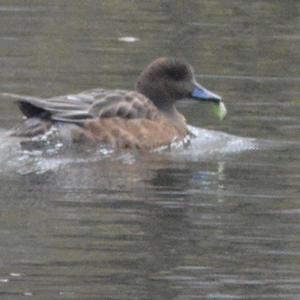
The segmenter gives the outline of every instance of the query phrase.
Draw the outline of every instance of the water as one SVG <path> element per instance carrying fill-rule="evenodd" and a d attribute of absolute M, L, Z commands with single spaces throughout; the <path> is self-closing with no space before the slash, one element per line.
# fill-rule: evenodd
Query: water
<path fill-rule="evenodd" d="M 245 0 L 187 1 L 43 1 L 1 1 L 0 5 L 0 79 L 2 92 L 20 93 L 44 97 L 77 92 L 98 86 L 131 89 L 141 69 L 154 58 L 162 55 L 185 57 L 195 68 L 198 80 L 206 87 L 223 96 L 230 114 L 222 123 L 214 119 L 207 106 L 185 101 L 177 106 L 184 113 L 196 136 L 189 147 L 180 146 L 151 153 L 113 153 L 104 149 L 76 149 L 54 142 L 33 151 L 21 149 L 17 141 L 5 138 L 6 130 L 22 119 L 14 104 L 0 97 L 0 295 L 1 299 L 177 299 L 300 299 L 300 270 L 297 262 L 300 255 L 299 148 L 300 127 L 299 52 L 299 1 L 249 1 Z"/>

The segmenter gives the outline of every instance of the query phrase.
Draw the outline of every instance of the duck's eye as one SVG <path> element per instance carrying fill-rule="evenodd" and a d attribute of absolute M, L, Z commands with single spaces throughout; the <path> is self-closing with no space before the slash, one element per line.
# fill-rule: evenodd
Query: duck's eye
<path fill-rule="evenodd" d="M 167 70 L 167 76 L 172 79 L 178 81 L 182 80 L 187 79 L 189 75 L 189 71 L 186 67 L 182 66 L 173 66 L 173 67 Z"/>

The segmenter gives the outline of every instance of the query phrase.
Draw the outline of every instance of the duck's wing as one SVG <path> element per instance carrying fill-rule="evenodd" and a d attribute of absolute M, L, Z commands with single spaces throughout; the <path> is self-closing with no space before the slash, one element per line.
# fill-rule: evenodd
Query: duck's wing
<path fill-rule="evenodd" d="M 133 91 L 113 91 L 104 97 L 96 100 L 91 106 L 88 113 L 95 117 L 104 118 L 110 118 L 117 117 L 127 119 L 132 119 L 141 118 L 152 119 L 156 117 L 158 113 L 158 110 L 150 100 L 141 94 Z"/>
<path fill-rule="evenodd" d="M 13 98 L 21 111 L 27 118 L 38 118 L 46 120 L 55 120 L 55 117 L 67 113 L 75 119 L 81 119 L 90 118 L 88 112 L 89 106 L 93 103 L 92 99 L 88 99 L 84 97 L 79 97 L 79 95 L 69 95 L 45 99 L 34 97 L 22 95 L 12 94 L 2 94 L 3 96 Z"/>
<path fill-rule="evenodd" d="M 142 95 L 136 92 L 131 91 L 117 90 L 93 89 L 78 94 L 62 96 L 45 99 L 27 96 L 11 94 L 1 94 L 4 96 L 10 97 L 15 99 L 17 104 L 24 115 L 29 118 L 37 117 L 42 119 L 56 121 L 80 124 L 83 124 L 87 119 L 100 118 L 110 118 L 117 117 L 126 119 L 143 118 L 152 119 L 156 117 L 159 112 L 152 102 Z"/>

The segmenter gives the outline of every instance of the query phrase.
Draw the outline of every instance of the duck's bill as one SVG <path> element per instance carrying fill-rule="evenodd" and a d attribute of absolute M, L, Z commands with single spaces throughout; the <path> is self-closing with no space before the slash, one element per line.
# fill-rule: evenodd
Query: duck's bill
<path fill-rule="evenodd" d="M 218 103 L 213 104 L 212 110 L 214 114 L 215 114 L 217 118 L 222 121 L 225 117 L 227 113 L 227 110 L 225 105 L 223 101 L 221 101 Z"/>
<path fill-rule="evenodd" d="M 227 113 L 226 105 L 222 102 L 222 98 L 218 95 L 201 86 L 200 84 L 196 83 L 194 89 L 192 93 L 192 98 L 198 100 L 200 100 L 208 102 L 213 102 L 213 113 L 221 120 L 223 120 Z"/>
<path fill-rule="evenodd" d="M 218 95 L 201 86 L 200 84 L 196 83 L 195 84 L 192 94 L 192 98 L 196 100 L 200 100 L 205 101 L 217 103 L 221 102 L 222 98 Z"/>

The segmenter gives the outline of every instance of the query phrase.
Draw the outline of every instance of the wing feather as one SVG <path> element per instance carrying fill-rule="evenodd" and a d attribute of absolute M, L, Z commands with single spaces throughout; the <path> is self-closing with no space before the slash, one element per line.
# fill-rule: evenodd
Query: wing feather
<path fill-rule="evenodd" d="M 27 96 L 11 94 L 1 94 L 4 96 L 14 98 L 23 114 L 29 118 L 39 117 L 38 118 L 62 122 L 82 124 L 88 119 L 97 118 L 112 118 L 116 117 L 124 119 L 130 119 L 143 118 L 152 119 L 156 117 L 159 112 L 152 102 L 141 94 L 133 91 L 117 90 L 93 89 L 76 94 L 43 99 Z"/>

